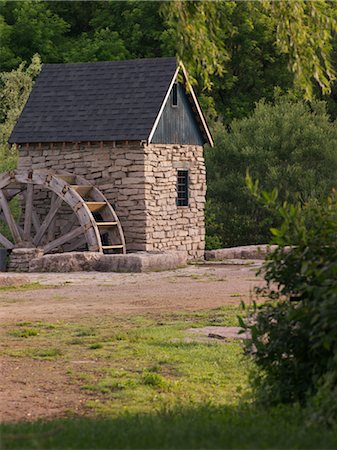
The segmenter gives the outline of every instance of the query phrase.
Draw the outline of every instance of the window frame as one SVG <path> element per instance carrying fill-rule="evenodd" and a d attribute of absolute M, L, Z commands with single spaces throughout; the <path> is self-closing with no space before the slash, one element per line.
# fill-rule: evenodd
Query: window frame
<path fill-rule="evenodd" d="M 175 82 L 172 87 L 172 94 L 171 103 L 171 107 L 176 108 L 178 107 L 178 84 L 179 83 Z"/>
<path fill-rule="evenodd" d="M 187 169 L 178 169 L 177 172 L 177 192 L 176 203 L 177 207 L 188 207 L 189 205 L 189 170 Z"/>

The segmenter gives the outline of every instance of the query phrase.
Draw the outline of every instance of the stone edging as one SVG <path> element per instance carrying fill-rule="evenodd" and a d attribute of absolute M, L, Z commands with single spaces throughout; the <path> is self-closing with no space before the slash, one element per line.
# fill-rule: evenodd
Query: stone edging
<path fill-rule="evenodd" d="M 205 260 L 216 260 L 239 259 L 259 259 L 263 260 L 267 254 L 275 250 L 278 247 L 275 245 L 260 244 L 262 245 L 252 245 L 236 247 L 226 248 L 222 249 L 210 250 L 205 251 Z"/>
<path fill-rule="evenodd" d="M 143 272 L 167 270 L 175 269 L 186 265 L 187 261 L 187 254 L 184 252 L 175 252 L 160 253 L 140 252 L 122 255 L 105 255 L 94 252 L 73 252 L 45 255 L 31 260 L 29 267 L 29 272 L 66 272 L 89 271 L 112 272 Z"/>

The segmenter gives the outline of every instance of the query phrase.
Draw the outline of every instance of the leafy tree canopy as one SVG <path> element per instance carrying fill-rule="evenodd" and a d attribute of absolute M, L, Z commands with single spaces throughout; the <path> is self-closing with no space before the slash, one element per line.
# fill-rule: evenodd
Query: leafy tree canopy
<path fill-rule="evenodd" d="M 63 1 L 51 2 L 42 0 L 17 2 L 3 0 L 0 5 L 0 30 L 3 44 L 0 53 L 2 70 L 9 71 L 23 61 L 29 61 L 35 53 L 40 53 L 43 62 L 73 62 L 168 56 L 178 55 L 185 63 L 191 76 L 195 79 L 202 102 L 210 118 L 222 117 L 227 124 L 234 118 L 245 117 L 262 97 L 271 100 L 275 86 L 279 86 L 285 92 L 294 86 L 308 97 L 321 92 L 327 95 L 334 76 L 333 66 L 329 55 L 334 43 L 330 40 L 335 28 L 336 4 L 327 0 L 309 1 L 304 0 L 271 2 L 263 0 L 254 2 L 226 1 L 206 2 L 160 1 Z M 330 110 L 335 111 L 334 102 L 330 101 Z"/>
<path fill-rule="evenodd" d="M 264 210 L 250 195 L 245 185 L 247 167 L 254 178 L 259 178 L 263 189 L 271 190 L 277 185 L 281 200 L 308 202 L 323 198 L 328 195 L 337 182 L 337 124 L 330 121 L 324 102 L 314 102 L 310 105 L 302 101 L 296 101 L 289 97 L 276 98 L 275 105 L 261 100 L 248 118 L 233 121 L 230 131 L 220 124 L 216 127 L 214 148 L 206 150 L 206 157 L 208 180 L 208 222 L 208 234 L 222 239 L 216 244 L 233 245 L 268 242 L 270 237 L 269 230 L 270 226 L 275 225 L 275 218 Z"/>
<path fill-rule="evenodd" d="M 26 68 L 26 64 L 22 62 L 16 70 L 0 74 L 1 87 L 0 92 L 0 117 L 2 122 L 0 132 L 0 172 L 15 167 L 16 159 L 16 154 L 15 149 L 9 148 L 7 142 L 14 126 L 25 104 L 31 91 L 35 78 L 41 70 L 41 61 L 39 55 L 34 55 L 30 64 Z"/>
<path fill-rule="evenodd" d="M 298 0 L 292 1 L 282 0 L 275 2 L 268 0 L 264 0 L 260 2 L 247 2 L 252 22 L 256 16 L 264 9 L 267 13 L 274 30 L 274 41 L 279 51 L 287 55 L 290 69 L 294 76 L 295 86 L 301 90 L 307 98 L 312 98 L 313 80 L 317 82 L 324 94 L 330 92 L 331 84 L 335 77 L 330 58 L 333 32 L 337 31 L 337 8 L 334 2 L 323 0 L 312 1 Z M 226 71 L 230 55 L 226 37 L 234 36 L 237 30 L 230 18 L 240 2 L 230 1 L 208 2 L 186 2 L 179 0 L 164 3 L 162 7 L 162 13 L 176 37 L 176 49 L 179 56 L 192 68 L 191 72 L 197 74 L 203 81 L 205 87 L 209 89 L 212 85 L 212 75 L 223 75 Z"/>

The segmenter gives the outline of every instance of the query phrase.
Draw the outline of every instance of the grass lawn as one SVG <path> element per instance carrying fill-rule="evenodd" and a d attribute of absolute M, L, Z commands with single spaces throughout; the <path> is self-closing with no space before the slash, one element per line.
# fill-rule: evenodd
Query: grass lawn
<path fill-rule="evenodd" d="M 20 322 L 3 326 L 1 354 L 10 357 L 62 362 L 67 378 L 88 395 L 84 418 L 75 417 L 71 410 L 66 418 L 7 424 L 1 426 L 1 449 L 105 448 L 337 448 L 337 430 L 317 429 L 305 426 L 301 412 L 295 408 L 286 408 L 263 411 L 255 409 L 249 402 L 248 373 L 250 364 L 242 355 L 241 343 L 237 341 L 193 340 L 185 332 L 186 328 L 213 325 L 236 326 L 239 310 L 238 306 L 228 306 L 210 311 L 154 315 L 89 318 L 81 323 L 69 322 Z M 93 364 L 74 365 L 75 359 Z"/>

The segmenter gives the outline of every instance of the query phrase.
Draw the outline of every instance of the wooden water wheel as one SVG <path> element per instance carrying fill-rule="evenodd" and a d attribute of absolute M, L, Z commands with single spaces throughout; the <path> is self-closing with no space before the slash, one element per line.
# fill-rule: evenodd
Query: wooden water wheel
<path fill-rule="evenodd" d="M 82 177 L 64 172 L 56 172 L 37 170 L 26 171 L 22 170 L 16 170 L 0 175 L 0 221 L 5 222 L 12 236 L 11 240 L 0 233 L 0 244 L 7 249 L 20 248 L 42 248 L 45 253 L 60 251 L 71 251 L 79 249 L 103 253 L 126 253 L 124 234 L 120 222 L 112 206 L 98 189 Z M 21 218 L 15 221 L 8 202 L 19 195 L 23 213 Z M 58 217 L 62 217 L 64 209 L 68 210 L 65 223 L 62 227 L 58 227 Z M 41 208 L 41 203 L 48 212 L 42 217 L 38 212 Z M 47 191 L 47 195 L 41 195 L 41 191 Z"/>

